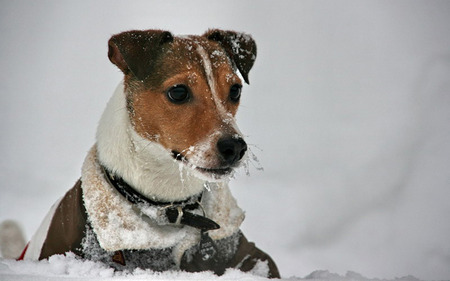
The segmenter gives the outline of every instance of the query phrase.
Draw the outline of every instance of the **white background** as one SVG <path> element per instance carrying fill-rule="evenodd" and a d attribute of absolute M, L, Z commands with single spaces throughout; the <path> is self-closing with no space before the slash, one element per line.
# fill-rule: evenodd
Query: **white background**
<path fill-rule="evenodd" d="M 350 269 L 368 277 L 393 278 L 410 274 L 422 279 L 450 279 L 450 2 L 444 1 L 111 1 L 1 1 L 0 9 L 0 219 L 15 219 L 21 222 L 29 239 L 50 206 L 72 186 L 80 175 L 80 168 L 86 153 L 95 141 L 96 126 L 107 101 L 121 78 L 121 73 L 107 59 L 107 41 L 111 35 L 125 30 L 156 28 L 169 30 L 176 34 L 200 34 L 212 27 L 244 31 L 253 35 L 258 45 L 258 57 L 250 76 L 251 85 L 244 88 L 238 122 L 265 171 L 252 170 L 249 178 L 243 172 L 232 182 L 233 192 L 247 213 L 243 228 L 248 238 L 270 253 L 277 262 L 283 276 L 304 276 L 320 268 L 343 274 Z"/>

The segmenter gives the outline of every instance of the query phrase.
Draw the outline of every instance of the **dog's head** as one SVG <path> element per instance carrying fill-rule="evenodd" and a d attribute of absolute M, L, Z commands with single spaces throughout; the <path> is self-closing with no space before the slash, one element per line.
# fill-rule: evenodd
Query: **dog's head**
<path fill-rule="evenodd" d="M 186 165 L 197 174 L 209 180 L 219 179 L 230 174 L 245 155 L 247 146 L 237 126 L 234 118 L 238 108 L 243 83 L 235 71 L 239 71 L 246 83 L 256 57 L 256 44 L 249 35 L 232 31 L 210 30 L 202 36 L 191 36 L 175 37 L 170 32 L 158 30 L 124 32 L 113 36 L 109 41 L 109 58 L 124 74 L 127 109 L 135 132 L 141 137 L 151 142 L 158 143 L 170 153 L 174 159 Z"/>

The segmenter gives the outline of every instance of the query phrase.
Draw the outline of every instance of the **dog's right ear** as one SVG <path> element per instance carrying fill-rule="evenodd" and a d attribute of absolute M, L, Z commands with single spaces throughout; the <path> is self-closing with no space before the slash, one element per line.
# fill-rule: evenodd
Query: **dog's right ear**
<path fill-rule="evenodd" d="M 239 32 L 232 31 L 228 31 L 217 29 L 213 29 L 207 31 L 203 36 L 210 40 L 212 40 L 220 43 L 241 74 L 247 84 L 249 84 L 249 77 L 248 79 L 249 72 L 253 66 L 256 58 L 256 43 L 250 35 Z"/>
<path fill-rule="evenodd" d="M 173 36 L 169 31 L 155 30 L 145 30 L 143 31 L 137 30 L 122 32 L 111 37 L 108 43 L 108 56 L 111 62 L 117 66 L 125 75 L 131 74 L 141 81 L 148 77 L 154 69 L 155 63 L 160 55 L 164 50 L 164 45 L 167 43 L 173 42 Z"/>

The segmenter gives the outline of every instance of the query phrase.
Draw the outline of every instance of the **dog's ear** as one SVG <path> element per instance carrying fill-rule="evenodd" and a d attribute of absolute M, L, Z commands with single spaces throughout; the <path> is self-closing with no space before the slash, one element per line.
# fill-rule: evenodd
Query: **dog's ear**
<path fill-rule="evenodd" d="M 256 44 L 252 37 L 248 34 L 231 31 L 226 31 L 217 29 L 213 29 L 207 31 L 203 36 L 211 40 L 219 42 L 225 50 L 230 58 L 234 63 L 244 79 L 247 84 L 249 84 L 248 74 L 252 67 L 256 58 Z"/>
<path fill-rule="evenodd" d="M 173 41 L 173 36 L 169 31 L 155 30 L 146 30 L 144 31 L 135 30 L 125 32 L 112 36 L 108 43 L 108 56 L 111 62 L 117 66 L 125 75 L 132 73 L 138 80 L 143 80 L 149 76 L 153 70 L 155 63 L 160 55 L 164 50 L 164 45 Z"/>

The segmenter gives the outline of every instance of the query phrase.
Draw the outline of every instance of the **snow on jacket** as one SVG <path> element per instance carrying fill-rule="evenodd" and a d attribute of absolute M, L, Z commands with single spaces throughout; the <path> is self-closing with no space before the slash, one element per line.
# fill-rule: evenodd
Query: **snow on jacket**
<path fill-rule="evenodd" d="M 209 231 L 209 235 L 216 245 L 217 253 L 213 261 L 204 261 L 199 248 L 201 236 L 200 230 L 192 227 L 169 224 L 158 218 L 158 212 L 154 210 L 143 210 L 130 203 L 109 184 L 98 162 L 96 146 L 89 153 L 83 165 L 81 179 L 58 201 L 54 204 L 22 255 L 24 259 L 45 259 L 56 254 L 63 254 L 70 251 L 83 258 L 103 262 L 118 270 L 132 270 L 136 268 L 151 269 L 156 271 L 179 270 L 194 272 L 209 270 L 222 275 L 226 268 L 236 268 L 245 272 L 250 271 L 260 262 L 267 264 L 267 277 L 279 278 L 277 267 L 270 257 L 248 241 L 239 229 L 244 217 L 243 211 L 238 207 L 226 184 L 218 186 L 203 194 L 201 203 L 208 217 L 221 225 L 220 229 Z"/>

